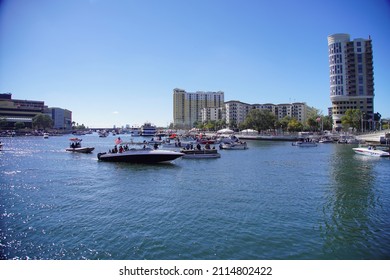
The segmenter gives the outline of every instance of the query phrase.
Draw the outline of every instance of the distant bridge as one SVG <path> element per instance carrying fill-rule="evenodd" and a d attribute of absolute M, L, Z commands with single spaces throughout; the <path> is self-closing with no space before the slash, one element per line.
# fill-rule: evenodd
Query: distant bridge
<path fill-rule="evenodd" d="M 385 136 L 388 133 L 390 133 L 390 129 L 386 129 L 388 130 L 381 130 L 381 131 L 364 134 L 358 135 L 356 137 L 357 139 L 362 140 L 369 142 L 380 142 L 380 138 Z"/>

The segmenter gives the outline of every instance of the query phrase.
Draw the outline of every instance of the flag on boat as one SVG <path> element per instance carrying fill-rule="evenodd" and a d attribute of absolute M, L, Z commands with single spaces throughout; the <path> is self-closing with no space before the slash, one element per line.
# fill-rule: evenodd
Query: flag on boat
<path fill-rule="evenodd" d="M 115 140 L 115 144 L 118 145 L 122 143 L 122 141 L 120 137 L 119 137 Z"/>

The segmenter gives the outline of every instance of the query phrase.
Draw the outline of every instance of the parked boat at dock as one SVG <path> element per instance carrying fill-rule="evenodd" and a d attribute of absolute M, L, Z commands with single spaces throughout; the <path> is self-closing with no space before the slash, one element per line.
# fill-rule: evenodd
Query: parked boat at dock
<path fill-rule="evenodd" d="M 141 136 L 154 136 L 156 134 L 157 130 L 156 131 L 156 126 L 155 126 L 150 123 L 145 123 L 145 124 L 141 126 Z"/>
<path fill-rule="evenodd" d="M 348 136 L 342 135 L 337 142 L 337 143 L 342 144 L 359 144 L 360 142 L 355 136 L 351 135 L 346 135 Z"/>
<path fill-rule="evenodd" d="M 130 133 L 132 137 L 136 137 L 140 136 L 140 128 L 136 126 L 134 126 L 130 128 Z"/>
<path fill-rule="evenodd" d="M 253 140 L 272 141 L 297 141 L 298 139 L 298 137 L 294 135 L 258 135 L 238 134 L 238 136 L 240 139 L 249 140 Z"/>

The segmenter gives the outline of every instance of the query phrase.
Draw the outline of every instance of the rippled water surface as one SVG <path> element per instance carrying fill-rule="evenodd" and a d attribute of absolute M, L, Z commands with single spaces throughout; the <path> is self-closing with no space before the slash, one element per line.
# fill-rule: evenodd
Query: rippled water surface
<path fill-rule="evenodd" d="M 323 144 L 313 148 L 292 147 L 289 142 L 249 142 L 249 149 L 244 151 L 222 151 L 219 159 L 199 160 L 179 159 L 170 164 L 145 165 L 99 162 L 96 155 L 113 147 L 115 137 L 100 138 L 90 134 L 83 139 L 84 146 L 95 146 L 93 154 L 74 154 L 64 151 L 68 144 L 68 136 L 44 138 L 36 137 L 0 138 L 5 145 L 0 155 L 0 258 L 5 259 L 390 259 L 390 160 L 363 156 L 354 154 L 350 145 Z"/>

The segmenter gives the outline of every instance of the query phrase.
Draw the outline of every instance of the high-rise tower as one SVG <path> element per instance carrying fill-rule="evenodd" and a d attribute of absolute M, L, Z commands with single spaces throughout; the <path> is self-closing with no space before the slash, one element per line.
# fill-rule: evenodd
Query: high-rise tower
<path fill-rule="evenodd" d="M 186 128 L 192 128 L 194 123 L 198 121 L 202 121 L 201 117 L 201 113 L 202 109 L 207 108 L 222 108 L 224 104 L 224 92 L 220 91 L 216 92 L 206 92 L 200 91 L 193 93 L 189 93 L 182 89 L 175 88 L 173 91 L 173 119 L 175 127 Z"/>
<path fill-rule="evenodd" d="M 351 41 L 349 34 L 333 34 L 328 37 L 329 66 L 330 84 L 330 97 L 332 105 L 333 129 L 341 129 L 341 118 L 348 109 L 359 109 L 362 113 L 362 121 L 368 121 L 373 118 L 374 110 L 374 92 L 373 61 L 371 38 L 367 39 L 358 38 Z"/>

